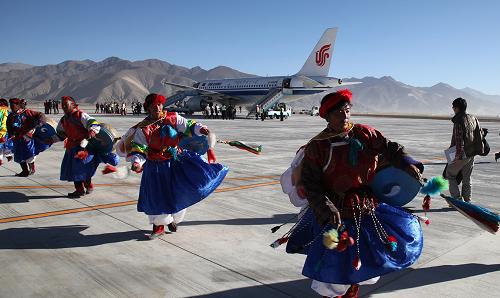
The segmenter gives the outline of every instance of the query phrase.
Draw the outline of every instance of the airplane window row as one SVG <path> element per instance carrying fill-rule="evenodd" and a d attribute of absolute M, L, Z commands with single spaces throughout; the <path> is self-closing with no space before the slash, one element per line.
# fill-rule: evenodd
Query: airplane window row
<path fill-rule="evenodd" d="M 247 85 L 231 86 L 209 86 L 204 88 L 209 89 L 218 89 L 223 88 L 227 89 L 236 88 L 244 88 L 261 87 L 275 87 L 278 85 L 274 84 L 272 85 Z"/>

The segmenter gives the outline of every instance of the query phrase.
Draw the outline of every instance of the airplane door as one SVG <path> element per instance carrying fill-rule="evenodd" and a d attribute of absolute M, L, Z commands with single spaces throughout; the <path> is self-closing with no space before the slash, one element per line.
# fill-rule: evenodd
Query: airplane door
<path fill-rule="evenodd" d="M 287 79 L 283 79 L 282 88 L 290 88 L 291 80 L 291 78 L 285 78 Z"/>

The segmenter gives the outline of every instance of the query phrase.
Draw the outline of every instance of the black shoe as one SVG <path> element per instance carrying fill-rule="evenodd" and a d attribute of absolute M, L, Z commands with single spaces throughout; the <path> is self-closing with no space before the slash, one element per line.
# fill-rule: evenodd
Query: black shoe
<path fill-rule="evenodd" d="M 79 197 L 84 196 L 85 192 L 76 190 L 77 191 L 71 192 L 73 193 L 68 193 L 68 198 L 81 198 Z"/>
<path fill-rule="evenodd" d="M 500 160 L 500 152 L 496 152 L 498 153 L 495 153 L 495 160 L 496 162 L 499 158 Z"/>
<path fill-rule="evenodd" d="M 171 223 L 167 225 L 168 229 L 172 232 L 176 232 L 177 230 L 177 224 L 174 222 Z"/>
<path fill-rule="evenodd" d="M 30 173 L 28 172 L 30 171 L 22 171 L 22 172 L 15 174 L 15 176 L 20 177 L 28 177 Z"/>

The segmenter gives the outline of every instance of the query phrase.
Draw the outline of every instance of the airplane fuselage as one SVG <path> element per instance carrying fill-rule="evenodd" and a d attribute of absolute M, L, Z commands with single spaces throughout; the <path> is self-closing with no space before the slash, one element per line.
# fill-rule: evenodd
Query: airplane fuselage
<path fill-rule="evenodd" d="M 254 105 L 257 100 L 268 94 L 271 89 L 281 89 L 284 95 L 281 102 L 289 102 L 299 99 L 304 96 L 322 92 L 332 87 L 321 87 L 307 86 L 308 82 L 304 82 L 303 78 L 296 76 L 274 76 L 272 77 L 256 77 L 232 79 L 207 80 L 196 83 L 193 87 L 203 90 L 211 91 L 224 94 L 226 100 L 235 105 L 250 106 Z M 221 101 L 214 98 L 206 97 L 207 101 Z M 316 86 L 321 84 L 315 82 Z"/>

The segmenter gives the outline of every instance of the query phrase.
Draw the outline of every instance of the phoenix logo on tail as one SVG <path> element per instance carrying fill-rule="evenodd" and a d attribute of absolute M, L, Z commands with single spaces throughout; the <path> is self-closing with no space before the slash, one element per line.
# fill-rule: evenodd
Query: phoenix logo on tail
<path fill-rule="evenodd" d="M 323 46 L 322 46 L 320 50 L 316 51 L 316 63 L 318 66 L 322 66 L 325 65 L 326 61 L 330 56 L 328 53 L 328 51 L 330 48 L 331 44 L 327 44 Z"/>

